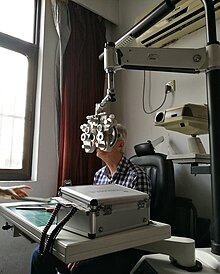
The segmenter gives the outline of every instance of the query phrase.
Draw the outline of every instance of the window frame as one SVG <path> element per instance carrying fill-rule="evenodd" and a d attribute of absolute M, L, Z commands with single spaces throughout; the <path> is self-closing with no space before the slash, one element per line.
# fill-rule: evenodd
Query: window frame
<path fill-rule="evenodd" d="M 14 181 L 25 180 L 31 180 L 32 174 L 32 162 L 33 152 L 34 132 L 35 110 L 36 93 L 37 85 L 38 58 L 39 46 L 40 19 L 41 0 L 35 0 L 35 18 L 33 28 L 33 43 L 28 42 L 1 32 L 0 33 L 0 47 L 19 53 L 25 56 L 28 60 L 28 66 L 27 89 L 27 94 L 25 116 L 24 137 L 23 144 L 25 144 L 23 149 L 22 169 L 4 169 L 0 168 L 0 181 L 9 181 L 16 180 Z"/>

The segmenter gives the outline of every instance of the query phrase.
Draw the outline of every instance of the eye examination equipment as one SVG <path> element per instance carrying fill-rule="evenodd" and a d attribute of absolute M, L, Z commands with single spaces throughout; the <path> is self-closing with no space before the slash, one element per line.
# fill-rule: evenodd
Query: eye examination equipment
<path fill-rule="evenodd" d="M 107 185 L 89 185 L 66 187 L 60 187 L 60 197 L 70 202 L 69 205 L 74 205 L 79 209 L 76 213 L 68 222 L 64 227 L 65 229 L 88 237 L 92 239 L 120 231 L 149 224 L 149 194 L 115 184 L 111 184 Z M 70 211 L 70 207 L 62 207 L 58 213 L 58 222 Z"/>
<path fill-rule="evenodd" d="M 150 202 L 148 194 L 116 184 L 111 184 L 107 185 L 91 185 L 69 186 L 64 186 L 59 189 L 59 197 L 55 197 L 53 198 L 56 203 L 53 207 L 52 213 L 43 230 L 40 240 L 39 251 L 42 256 L 49 252 L 51 253 L 53 249 L 53 244 L 61 230 L 65 229 L 71 232 L 93 239 L 114 233 L 143 226 L 149 225 L 150 219 L 150 211 L 149 206 Z M 25 205 L 23 206 L 17 206 L 16 210 L 24 211 L 31 210 L 38 210 L 51 212 L 52 206 L 31 206 Z M 47 235 L 55 221 L 56 226 L 51 231 L 48 237 Z"/>
<path fill-rule="evenodd" d="M 185 104 L 185 105 L 164 110 L 156 113 L 154 123 L 155 126 L 161 126 L 168 130 L 175 131 L 187 135 L 192 135 L 188 139 L 188 143 L 190 154 L 170 155 L 167 157 L 170 159 L 181 159 L 182 162 L 184 162 L 184 159 L 192 159 L 197 158 L 201 161 L 209 163 L 210 155 L 206 154 L 206 152 L 201 140 L 197 135 L 202 135 L 208 133 L 208 112 L 207 105 Z"/>
<path fill-rule="evenodd" d="M 208 104 L 207 108 L 209 116 L 209 130 L 210 144 L 213 217 L 212 253 L 220 255 L 220 222 L 219 218 L 220 210 L 220 187 L 218 183 L 220 180 L 220 170 L 218 166 L 219 153 L 220 149 L 220 134 L 219 123 L 217 115 L 219 108 L 220 92 L 219 94 L 220 80 L 220 47 L 216 37 L 215 15 L 212 0 L 201 0 L 205 8 L 207 31 L 207 47 L 199 49 L 171 49 L 129 48 L 119 48 L 119 43 L 107 43 L 104 54 L 104 68 L 107 74 L 108 80 L 107 94 L 101 103 L 96 106 L 95 114 L 87 117 L 87 124 L 81 125 L 83 146 L 86 152 L 90 153 L 94 151 L 96 147 L 109 152 L 117 137 L 116 122 L 115 117 L 107 114 L 104 110 L 106 103 L 115 100 L 114 83 L 114 75 L 118 70 L 125 69 L 131 69 L 161 71 L 185 73 L 196 73 L 205 72 L 206 76 Z M 92 239 L 63 229 L 54 241 L 53 252 L 57 257 L 66 263 L 77 261 L 133 247 L 170 255 L 172 261 L 191 271 L 197 271 L 201 270 L 201 266 L 197 266 L 195 251 L 195 242 L 190 239 L 175 238 L 171 236 L 170 226 L 165 224 L 153 223 L 147 224 L 134 229 L 131 229 Z M 39 242 L 46 223 L 37 224 L 33 224 L 33 218 L 28 218 L 26 210 L 17 210 L 16 207 L 23 205 L 24 202 L 17 203 L 8 203 L 0 205 L 0 212 L 9 222 L 17 228 L 17 234 L 24 234 L 34 241 Z M 146 17 L 145 28 L 149 28 L 175 8 L 175 4 L 182 0 L 166 0 L 155 9 L 152 14 Z M 138 24 L 123 37 L 124 42 L 129 37 L 133 38 L 141 35 L 143 24 Z M 44 210 L 39 210 L 39 214 L 52 214 Z M 34 209 L 30 211 L 34 214 Z M 50 228 L 54 228 L 54 223 Z M 217 265 L 216 270 L 220 270 Z M 40 216 L 39 221 L 43 220 Z M 99 133 L 102 133 L 98 139 Z M 29 204 L 34 202 L 25 202 Z"/>
<path fill-rule="evenodd" d="M 137 24 L 134 27 L 115 43 L 110 42 L 105 45 L 104 52 L 99 58 L 104 58 L 104 69 L 106 72 L 108 80 L 107 93 L 115 94 L 114 79 L 114 74 L 118 71 L 124 69 L 159 71 L 191 74 L 203 72 L 206 73 L 207 95 L 207 105 L 209 117 L 209 131 L 210 153 L 211 171 L 212 197 L 213 219 L 215 223 L 212 236 L 212 252 L 220 255 L 220 221 L 218 217 L 220 213 L 220 188 L 218 183 L 220 180 L 220 174 L 218 164 L 218 151 L 220 151 L 220 135 L 219 122 L 215 115 L 218 113 L 219 108 L 220 64 L 220 46 L 216 36 L 216 28 L 215 13 L 213 1 L 205 0 L 201 0 L 205 9 L 207 44 L 204 48 L 193 49 L 189 48 L 158 48 L 126 47 L 126 45 L 129 41 L 137 38 L 145 31 L 158 22 L 172 10 L 174 9 L 176 4 L 181 1 L 175 1 L 164 1 L 159 5 L 147 16 Z M 95 128 L 94 133 L 97 134 L 97 129 L 98 122 L 92 123 L 92 119 L 88 117 L 87 129 L 89 128 L 87 135 L 82 135 L 85 151 L 90 152 L 94 151 L 96 143 L 92 135 L 88 134 L 93 131 L 91 128 Z M 114 137 L 106 142 L 102 139 L 104 145 L 106 150 L 112 146 Z M 117 135 L 110 133 L 110 136 Z"/>
<path fill-rule="evenodd" d="M 7 220 L 7 229 L 12 230 L 13 236 L 17 237 L 22 235 L 32 242 L 39 242 L 42 254 L 49 251 L 65 263 L 82 260 L 129 248 L 135 248 L 152 252 L 165 254 L 169 254 L 175 264 L 185 268 L 186 270 L 195 272 L 201 270 L 201 264 L 196 260 L 195 253 L 195 243 L 192 239 L 177 237 L 171 237 L 171 230 L 170 225 L 149 220 L 148 209 L 149 211 L 148 197 L 139 192 L 138 195 L 130 189 L 124 193 L 118 191 L 117 186 L 109 185 L 99 187 L 105 187 L 112 193 L 111 196 L 115 196 L 113 200 L 109 199 L 106 193 L 99 194 L 100 200 L 92 199 L 96 196 L 95 192 L 84 189 L 74 194 L 74 190 L 68 187 L 64 187 L 62 196 L 56 198 L 60 205 L 54 204 L 56 212 L 62 206 L 69 208 L 68 219 L 71 214 L 74 218 L 79 210 L 83 214 L 86 206 L 89 214 L 83 217 L 80 227 L 73 225 L 65 227 L 61 230 L 57 230 L 57 222 L 55 218 L 55 214 L 43 209 L 49 205 L 35 202 L 17 202 L 2 204 L 0 206 L 1 215 Z M 100 206 L 99 210 L 94 213 L 91 210 L 97 206 L 90 205 L 97 202 Z M 116 219 L 119 212 L 121 217 L 119 224 L 111 224 Z M 131 208 L 136 216 L 134 221 L 129 213 Z M 94 228 L 93 232 L 98 231 L 97 235 L 90 235 L 86 234 Z M 62 220 L 63 214 L 62 212 L 58 224 L 62 223 L 66 216 Z M 23 210 L 24 205 L 32 209 L 30 210 Z M 119 196 L 123 197 L 122 202 L 118 203 Z M 118 194 L 112 195 L 115 190 Z M 42 210 L 37 209 L 36 207 L 42 207 Z M 88 222 L 94 227 L 89 227 Z M 48 222 L 52 224 L 48 228 Z M 110 225 L 110 231 L 106 228 Z M 75 201 L 80 198 L 81 202 Z M 87 191 L 89 195 L 85 195 Z"/>
<path fill-rule="evenodd" d="M 220 133 L 219 122 L 216 114 L 219 110 L 219 103 L 220 97 L 219 93 L 220 79 L 220 46 L 216 36 L 216 27 L 214 6 L 213 1 L 202 0 L 205 9 L 207 37 L 207 43 L 206 47 L 198 49 L 180 48 L 158 48 L 116 47 L 114 43 L 107 43 L 104 52 L 104 68 L 107 74 L 109 74 L 114 77 L 114 73 L 122 69 L 145 70 L 184 73 L 197 73 L 206 72 L 207 97 L 209 120 L 209 132 L 210 152 L 211 172 L 212 194 L 212 200 L 213 218 L 214 224 L 212 238 L 212 252 L 220 255 L 220 221 L 219 217 L 220 211 L 220 187 L 218 182 L 220 181 L 220 171 L 218 166 L 220 146 Z M 170 2 L 171 6 L 180 1 L 165 1 Z M 165 11 L 161 9 L 160 15 Z M 156 16 L 157 19 L 160 20 L 160 16 Z"/>
<path fill-rule="evenodd" d="M 188 135 L 194 136 L 208 133 L 208 114 L 207 105 L 185 104 L 185 105 L 164 110 L 156 113 L 155 117 L 155 121 L 154 121 L 156 126 L 162 126 L 169 130 L 176 131 Z"/>
<path fill-rule="evenodd" d="M 115 102 L 114 85 L 114 79 L 112 74 L 109 74 L 108 81 L 108 86 L 107 93 L 103 100 L 98 104 L 96 104 L 95 109 L 95 114 L 87 117 L 87 123 L 80 126 L 81 131 L 82 129 L 81 140 L 83 143 L 82 147 L 86 153 L 90 153 L 94 152 L 96 148 L 98 148 L 104 151 L 110 151 L 117 140 L 118 136 L 117 127 L 116 128 L 117 122 L 114 114 L 107 115 L 105 109 L 107 102 Z"/>
<path fill-rule="evenodd" d="M 76 233 L 71 232 L 65 229 L 61 230 L 54 242 L 53 247 L 53 254 L 58 258 L 65 263 L 70 263 L 75 261 L 79 261 L 94 257 L 129 248 L 132 248 L 141 246 L 142 248 L 150 243 L 156 242 L 160 242 L 170 237 L 170 225 L 155 222 L 149 225 L 145 225 L 132 229 L 125 230 L 120 232 L 114 233 L 93 239 L 89 239 L 89 238 Z M 15 238 L 22 235 L 32 242 L 40 243 L 42 233 L 52 213 L 41 210 L 16 210 L 16 207 L 26 204 L 29 206 L 36 206 L 36 202 L 20 202 L 6 203 L 2 203 L 0 206 L 0 214 L 7 220 L 9 229 L 8 233 L 11 232 Z M 56 224 L 53 224 L 48 232 L 47 237 L 50 235 L 51 231 L 55 228 Z M 184 264 L 184 258 L 180 259 L 180 263 Z M 191 260 L 194 258 L 192 255 Z"/>

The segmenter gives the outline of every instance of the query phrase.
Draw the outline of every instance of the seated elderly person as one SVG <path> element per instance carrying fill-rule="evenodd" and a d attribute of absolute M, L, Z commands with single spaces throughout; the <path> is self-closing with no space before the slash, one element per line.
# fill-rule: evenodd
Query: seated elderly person
<path fill-rule="evenodd" d="M 66 265 L 60 261 L 54 256 L 51 254 L 40 256 L 38 246 L 33 253 L 31 268 L 31 274 L 55 274 L 57 268 L 61 274 L 69 273 L 76 274 L 129 274 L 131 270 L 140 258 L 145 254 L 144 251 L 133 249 L 129 249 L 85 260 L 78 262 L 74 262 Z M 110 152 L 104 151 L 97 148 L 96 150 L 96 154 L 106 165 L 96 172 L 94 178 L 94 184 L 118 184 L 144 192 L 150 192 L 150 182 L 145 172 L 140 167 L 133 164 L 125 157 L 124 150 L 127 134 L 125 127 L 120 124 L 117 124 L 118 136 L 117 140 Z"/>

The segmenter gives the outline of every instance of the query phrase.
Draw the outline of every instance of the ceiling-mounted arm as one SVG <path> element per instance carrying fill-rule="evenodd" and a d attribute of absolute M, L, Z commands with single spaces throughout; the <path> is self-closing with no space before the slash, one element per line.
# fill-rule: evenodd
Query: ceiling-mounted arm
<path fill-rule="evenodd" d="M 141 35 L 147 30 L 149 29 L 162 19 L 167 15 L 173 10 L 175 9 L 175 5 L 182 0 L 165 0 L 156 7 L 139 22 L 135 25 L 129 30 L 120 38 L 115 42 L 115 46 L 116 48 L 120 48 L 125 46 L 129 43 L 137 38 Z M 100 54 L 99 59 L 102 60 L 104 55 L 104 53 Z"/>
<path fill-rule="evenodd" d="M 208 67 L 213 65 L 209 63 L 207 56 L 209 52 L 215 55 L 220 51 L 218 47 L 214 47 L 208 50 L 205 48 L 195 49 L 167 48 L 153 48 L 131 47 L 124 47 L 119 49 L 115 48 L 115 44 L 110 42 L 106 44 L 104 51 L 104 69 L 111 80 L 108 81 L 107 94 L 109 91 L 114 94 L 114 73 L 119 70 L 123 69 L 140 70 L 162 71 L 167 72 L 194 73 L 198 73 L 205 70 Z"/>
<path fill-rule="evenodd" d="M 143 70 L 164 71 L 170 72 L 191 73 L 198 73 L 205 70 L 208 64 L 207 56 L 207 52 L 206 48 L 193 49 L 185 48 L 157 48 L 127 47 L 116 49 L 113 43 L 107 43 L 104 52 L 104 68 L 107 73 L 114 72 L 121 69 Z"/>
<path fill-rule="evenodd" d="M 117 48 L 123 47 L 124 46 L 129 42 L 130 42 L 135 39 L 141 35 L 147 30 L 149 29 L 162 19 L 167 15 L 173 10 L 175 9 L 175 5 L 182 0 L 166 0 L 161 3 L 156 7 L 139 22 L 135 25 L 125 34 L 119 39 L 117 40 L 115 44 Z"/>

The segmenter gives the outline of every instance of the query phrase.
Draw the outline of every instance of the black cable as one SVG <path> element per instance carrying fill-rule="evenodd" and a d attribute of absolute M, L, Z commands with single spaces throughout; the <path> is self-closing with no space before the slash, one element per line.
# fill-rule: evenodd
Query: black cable
<path fill-rule="evenodd" d="M 145 107 L 145 89 L 146 81 L 145 72 L 144 70 L 144 75 L 143 88 L 142 101 L 143 111 L 147 114 L 151 114 L 155 112 L 161 108 L 164 104 L 166 100 L 167 96 L 167 92 L 165 89 L 165 93 L 164 98 L 160 106 L 155 109 L 152 111 L 148 112 Z M 151 89 L 151 79 L 149 82 L 149 92 Z"/>
<path fill-rule="evenodd" d="M 55 208 L 51 215 L 49 220 L 43 230 L 41 237 L 39 248 L 39 254 L 41 254 L 42 256 L 44 249 L 44 245 L 47 234 L 47 233 L 49 229 L 53 223 L 57 214 L 61 207 L 61 205 L 62 204 L 58 203 Z"/>
<path fill-rule="evenodd" d="M 51 252 L 52 252 L 54 241 L 59 233 L 62 229 L 63 227 L 70 219 L 76 212 L 78 209 L 76 207 L 72 207 L 72 208 L 60 222 L 59 222 L 51 233 L 46 243 L 45 248 L 43 254 L 43 255 L 48 253 Z"/>

